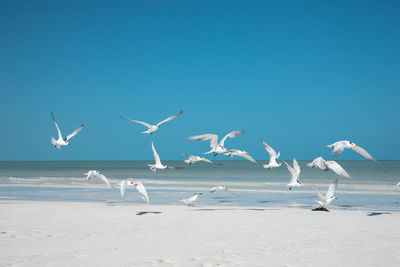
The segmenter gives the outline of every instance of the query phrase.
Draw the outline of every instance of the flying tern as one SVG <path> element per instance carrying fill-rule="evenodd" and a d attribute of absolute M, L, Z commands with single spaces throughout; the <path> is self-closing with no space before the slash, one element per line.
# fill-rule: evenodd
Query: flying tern
<path fill-rule="evenodd" d="M 311 185 L 314 190 L 317 194 L 320 199 L 320 201 L 316 201 L 320 206 L 320 208 L 326 207 L 326 206 L 330 205 L 333 200 L 336 199 L 334 194 L 338 184 L 338 180 L 336 180 L 330 184 L 328 188 L 328 190 L 325 196 L 318 190 L 315 186 Z"/>
<path fill-rule="evenodd" d="M 256 160 L 249 155 L 249 152 L 241 150 L 234 149 L 232 149 L 227 152 L 227 153 L 224 154 L 230 157 L 237 156 L 242 157 L 252 162 L 257 163 Z"/>
<path fill-rule="evenodd" d="M 275 167 L 279 167 L 283 164 L 277 162 L 278 157 L 279 159 L 280 153 L 281 152 L 276 153 L 274 149 L 262 140 L 261 141 L 262 143 L 267 152 L 269 153 L 270 159 L 268 164 L 263 164 L 262 166 L 267 169 L 273 168 Z"/>
<path fill-rule="evenodd" d="M 151 134 L 159 129 L 160 125 L 164 123 L 174 119 L 179 116 L 184 112 L 182 111 L 181 111 L 176 114 L 167 118 L 166 119 L 161 121 L 154 125 L 151 125 L 147 123 L 146 122 L 129 119 L 122 116 L 119 117 L 128 121 L 141 124 L 147 127 L 149 129 L 141 133 Z"/>
<path fill-rule="evenodd" d="M 64 138 L 63 137 L 58 125 L 55 119 L 53 112 L 51 112 L 52 118 L 54 122 L 58 132 L 58 137 L 57 141 L 54 137 L 51 137 L 51 142 L 56 148 L 61 149 L 61 146 L 65 146 L 70 145 L 69 140 L 70 139 L 80 132 L 84 127 L 84 124 L 81 124 L 81 126 L 75 130 L 70 134 Z"/>
<path fill-rule="evenodd" d="M 340 156 L 344 150 L 346 148 L 350 148 L 364 157 L 368 159 L 376 161 L 366 150 L 351 142 L 346 140 L 342 140 L 344 141 L 339 141 L 327 146 L 328 147 L 333 148 L 333 149 L 332 153 L 336 156 Z"/>
<path fill-rule="evenodd" d="M 321 169 L 326 171 L 330 170 L 334 171 L 337 175 L 342 176 L 346 178 L 351 178 L 351 176 L 342 168 L 340 164 L 335 161 L 327 161 L 322 158 L 323 157 L 319 157 L 315 159 L 310 163 L 307 163 L 307 166 L 314 168 L 317 167 Z"/>
<path fill-rule="evenodd" d="M 182 169 L 179 167 L 173 167 L 165 165 L 162 164 L 159 156 L 154 146 L 154 144 L 152 141 L 152 148 L 154 156 L 155 162 L 155 164 L 148 164 L 148 165 L 153 172 L 156 172 L 157 169 L 164 169 L 168 168 L 173 169 Z"/>
<path fill-rule="evenodd" d="M 224 143 L 227 137 L 233 138 L 237 136 L 244 133 L 244 131 L 240 131 L 236 130 L 229 133 L 222 138 L 218 144 L 218 135 L 212 134 L 206 134 L 194 136 L 189 137 L 188 140 L 194 140 L 201 141 L 210 140 L 210 144 L 211 150 L 205 153 L 206 154 L 214 153 L 214 157 L 215 156 L 219 153 L 228 153 L 229 151 L 224 147 Z"/>
<path fill-rule="evenodd" d="M 149 203 L 149 198 L 146 189 L 142 183 L 139 181 L 125 180 L 120 182 L 120 192 L 123 199 L 125 196 L 125 192 L 127 188 L 136 188 L 137 190 L 140 194 L 143 200 L 147 203 Z"/>
<path fill-rule="evenodd" d="M 96 170 L 90 170 L 86 173 L 83 174 L 87 176 L 87 178 L 86 176 L 87 181 L 92 180 L 96 180 L 104 183 L 110 187 L 110 188 L 114 188 L 114 186 L 110 184 L 110 183 L 106 177 L 98 171 Z"/>
<path fill-rule="evenodd" d="M 188 158 L 189 159 L 184 160 L 184 162 L 190 165 L 195 163 L 196 162 L 202 161 L 207 162 L 213 164 L 213 162 L 204 157 L 197 156 L 193 155 L 189 155 L 183 154 L 184 156 Z"/>
<path fill-rule="evenodd" d="M 300 173 L 300 168 L 296 159 L 294 157 L 293 162 L 293 167 L 291 167 L 288 163 L 284 161 L 285 164 L 289 171 L 291 175 L 291 179 L 289 183 L 287 185 L 291 191 L 292 187 L 299 187 L 305 185 L 301 183 L 300 183 L 299 179 Z"/>

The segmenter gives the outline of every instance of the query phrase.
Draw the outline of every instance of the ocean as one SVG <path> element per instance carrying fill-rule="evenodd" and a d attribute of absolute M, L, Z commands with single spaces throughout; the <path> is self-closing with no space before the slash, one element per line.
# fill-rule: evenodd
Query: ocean
<path fill-rule="evenodd" d="M 257 164 L 242 160 L 229 160 L 215 161 L 223 165 L 219 166 L 203 162 L 187 165 L 182 161 L 165 161 L 164 165 L 184 167 L 178 170 L 171 169 L 150 171 L 147 165 L 154 163 L 150 161 L 56 161 L 0 162 L 0 200 L 57 201 L 104 202 L 110 205 L 133 205 L 144 202 L 135 189 L 128 189 L 124 200 L 118 190 L 109 188 L 104 184 L 94 181 L 87 181 L 83 173 L 93 169 L 98 170 L 108 178 L 113 185 L 124 179 L 130 178 L 140 180 L 147 189 L 151 205 L 160 205 L 164 204 L 185 205 L 179 199 L 190 197 L 195 192 L 203 193 L 196 204 L 200 206 L 245 207 L 296 207 L 310 209 L 317 207 L 315 200 L 319 199 L 310 185 L 315 185 L 324 195 L 330 182 L 338 178 L 339 183 L 336 193 L 337 198 L 330 209 L 357 209 L 373 211 L 400 211 L 400 187 L 395 186 L 400 180 L 400 161 L 337 161 L 352 176 L 351 180 L 338 176 L 332 171 L 324 171 L 306 166 L 309 161 L 298 161 L 301 168 L 300 181 L 305 185 L 291 190 L 286 186 L 290 179 L 290 172 L 283 166 L 267 170 Z M 208 192 L 212 187 L 219 185 L 227 186 L 234 194 L 219 191 L 214 193 Z"/>

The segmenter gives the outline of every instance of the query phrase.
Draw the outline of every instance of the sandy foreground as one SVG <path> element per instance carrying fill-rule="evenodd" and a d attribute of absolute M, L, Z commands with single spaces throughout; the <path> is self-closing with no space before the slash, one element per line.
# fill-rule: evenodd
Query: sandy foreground
<path fill-rule="evenodd" d="M 397 266 L 400 261 L 400 213 L 394 213 L 371 216 L 365 211 L 355 211 L 333 210 L 329 213 L 292 208 L 277 208 L 211 207 L 199 206 L 192 208 L 185 206 L 163 206 L 128 204 L 8 201 L 2 200 L 0 204 L 0 266 Z"/>

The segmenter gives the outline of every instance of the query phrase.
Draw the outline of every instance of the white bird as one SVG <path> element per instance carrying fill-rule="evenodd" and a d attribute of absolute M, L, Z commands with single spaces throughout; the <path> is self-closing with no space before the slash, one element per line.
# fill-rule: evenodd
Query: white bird
<path fill-rule="evenodd" d="M 236 137 L 236 136 L 244 133 L 244 131 L 240 131 L 236 130 L 231 132 L 222 138 L 218 144 L 218 135 L 212 134 L 206 134 L 194 136 L 189 137 L 188 140 L 195 140 L 199 141 L 210 140 L 210 144 L 211 150 L 205 153 L 205 154 L 214 153 L 214 157 L 215 156 L 219 153 L 225 153 L 229 152 L 224 146 L 225 139 L 229 137 L 232 138 Z"/>
<path fill-rule="evenodd" d="M 340 164 L 335 161 L 327 161 L 322 158 L 323 157 L 319 157 L 315 159 L 310 163 L 307 163 L 307 166 L 314 168 L 317 167 L 321 169 L 326 171 L 330 170 L 334 171 L 337 175 L 342 176 L 346 178 L 351 178 L 351 176 L 342 168 Z"/>
<path fill-rule="evenodd" d="M 51 137 L 51 142 L 56 148 L 61 149 L 61 146 L 65 146 L 70 145 L 69 140 L 70 139 L 80 132 L 84 127 L 84 124 L 81 124 L 81 126 L 70 134 L 64 138 L 63 137 L 60 130 L 58 125 L 55 119 L 53 112 L 51 112 L 52 118 L 54 122 L 58 132 L 58 140 L 54 140 L 56 139 L 53 137 Z"/>
<path fill-rule="evenodd" d="M 344 141 L 339 141 L 327 146 L 328 147 L 333 148 L 333 149 L 332 153 L 336 156 L 340 156 L 345 148 L 350 148 L 364 157 L 368 159 L 376 161 L 366 150 L 356 145 L 356 144 L 346 140 L 342 140 Z"/>
<path fill-rule="evenodd" d="M 135 187 L 140 194 L 143 200 L 147 203 L 149 203 L 149 198 L 146 190 L 144 186 L 140 181 L 125 180 L 120 182 L 120 192 L 123 199 L 125 196 L 125 194 L 126 188 L 130 188 Z"/>
<path fill-rule="evenodd" d="M 189 159 L 184 160 L 184 162 L 190 165 L 196 163 L 194 162 L 204 161 L 210 163 L 214 164 L 213 163 L 213 162 L 204 157 L 197 156 L 193 155 L 189 155 L 183 154 L 184 156 L 188 158 Z"/>
<path fill-rule="evenodd" d="M 263 164 L 262 166 L 267 169 L 273 168 L 275 167 L 279 167 L 283 164 L 277 162 L 278 157 L 279 159 L 280 153 L 281 152 L 276 153 L 274 149 L 262 140 L 261 141 L 262 143 L 267 152 L 269 153 L 270 159 L 268 164 Z"/>
<path fill-rule="evenodd" d="M 315 187 L 312 185 L 311 185 L 314 190 L 317 194 L 320 199 L 320 201 L 315 201 L 321 206 L 319 207 L 324 207 L 330 205 L 333 200 L 336 199 L 334 195 L 338 184 L 338 180 L 336 180 L 330 184 L 327 192 L 325 196 L 323 196 L 321 192 Z"/>
<path fill-rule="evenodd" d="M 151 125 L 147 123 L 146 122 L 129 119 L 122 116 L 120 116 L 121 118 L 129 121 L 132 122 L 141 124 L 147 127 L 149 129 L 141 133 L 151 134 L 159 129 L 160 125 L 164 123 L 174 119 L 179 116 L 184 112 L 182 111 L 181 111 L 176 114 L 167 118 L 166 119 L 161 121 L 154 125 Z"/>
<path fill-rule="evenodd" d="M 223 191 L 228 192 L 234 194 L 236 193 L 233 192 L 225 186 L 214 186 L 216 187 L 212 187 L 210 190 L 211 193 L 213 193 L 217 191 Z"/>
<path fill-rule="evenodd" d="M 300 173 L 300 168 L 296 159 L 294 157 L 293 162 L 293 167 L 291 167 L 288 163 L 284 161 L 285 164 L 289 171 L 291 175 L 291 179 L 289 183 L 287 185 L 291 191 L 292 187 L 299 187 L 305 185 L 301 183 L 300 183 L 299 179 Z"/>
<path fill-rule="evenodd" d="M 398 183 L 397 184 L 396 186 L 400 186 L 400 182 Z"/>
<path fill-rule="evenodd" d="M 201 193 L 194 193 L 194 195 L 188 198 L 180 200 L 183 202 L 189 205 L 190 208 L 192 206 L 193 208 L 193 203 L 197 201 L 200 194 L 201 195 L 203 194 Z"/>
<path fill-rule="evenodd" d="M 152 148 L 154 156 L 155 162 L 155 164 L 148 164 L 148 165 L 153 172 L 156 172 L 157 169 L 164 169 L 168 168 L 173 169 L 182 169 L 179 167 L 173 167 L 165 165 L 162 164 L 159 156 L 154 146 L 154 144 L 152 141 Z"/>
<path fill-rule="evenodd" d="M 230 150 L 226 153 L 224 154 L 230 157 L 233 157 L 234 155 L 245 158 L 246 159 L 252 162 L 257 163 L 254 159 L 255 158 L 253 158 L 248 154 L 249 152 L 241 150 L 233 149 Z"/>
<path fill-rule="evenodd" d="M 102 174 L 98 172 L 100 171 L 94 170 L 90 170 L 86 173 L 83 174 L 87 176 L 86 180 L 87 178 L 88 182 L 89 180 L 93 180 L 93 179 L 104 183 L 110 187 L 110 188 L 114 188 L 114 186 L 110 184 L 110 183 L 107 178 Z"/>

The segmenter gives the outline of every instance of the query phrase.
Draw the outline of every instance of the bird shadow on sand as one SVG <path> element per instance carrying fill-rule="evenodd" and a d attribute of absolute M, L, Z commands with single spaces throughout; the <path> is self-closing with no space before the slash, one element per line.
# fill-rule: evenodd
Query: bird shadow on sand
<path fill-rule="evenodd" d="M 393 214 L 389 212 L 369 212 L 368 214 L 367 212 L 367 216 L 376 216 L 386 214 Z"/>
<path fill-rule="evenodd" d="M 163 212 L 153 211 L 141 211 L 137 213 L 136 214 L 136 215 L 141 216 L 141 215 L 152 214 L 160 214 Z"/>

